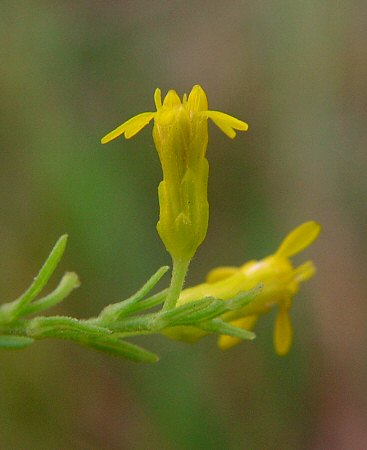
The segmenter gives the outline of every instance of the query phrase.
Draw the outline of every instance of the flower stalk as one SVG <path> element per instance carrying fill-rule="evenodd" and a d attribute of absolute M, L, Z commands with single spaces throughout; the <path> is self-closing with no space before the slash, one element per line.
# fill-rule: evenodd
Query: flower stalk
<path fill-rule="evenodd" d="M 164 310 L 171 309 L 175 307 L 178 299 L 182 290 L 190 262 L 190 260 L 186 259 L 173 259 L 173 267 L 171 281 L 170 285 L 164 306 Z"/>

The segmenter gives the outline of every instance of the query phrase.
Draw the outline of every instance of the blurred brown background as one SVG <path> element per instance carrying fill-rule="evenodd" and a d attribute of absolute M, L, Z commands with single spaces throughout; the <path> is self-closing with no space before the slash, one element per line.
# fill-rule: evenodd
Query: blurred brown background
<path fill-rule="evenodd" d="M 308 219 L 318 220 L 324 228 L 320 239 L 307 253 L 317 264 L 318 274 L 296 297 L 292 314 L 296 338 L 291 353 L 283 360 L 274 355 L 271 339 L 274 316 L 262 319 L 257 329 L 258 339 L 222 354 L 211 337 L 193 347 L 159 338 L 139 339 L 145 345 L 161 354 L 161 361 L 153 366 L 136 365 L 58 341 L 40 342 L 24 351 L 0 353 L 0 450 L 87 449 L 139 449 L 361 450 L 367 448 L 366 343 L 367 159 L 366 150 L 367 4 L 363 1 L 165 1 L 2 1 L 0 7 L 0 143 L 0 249 L 1 253 L 0 284 L 1 302 L 13 299 L 28 285 L 56 239 L 65 231 L 71 236 L 61 269 L 78 271 L 83 286 L 53 312 L 85 317 L 94 315 L 107 304 L 128 296 L 169 259 L 155 231 L 158 212 L 156 190 L 161 174 L 149 129 L 130 141 L 119 140 L 102 148 L 100 137 L 133 114 L 152 109 L 154 88 L 175 89 L 181 94 L 199 82 L 206 90 L 211 108 L 226 111 L 248 122 L 251 130 L 231 141 L 211 125 L 208 155 L 211 171 L 209 194 L 211 215 L 208 235 L 191 266 L 188 283 L 200 282 L 210 268 L 224 264 L 236 265 L 272 252 L 290 229 Z"/>

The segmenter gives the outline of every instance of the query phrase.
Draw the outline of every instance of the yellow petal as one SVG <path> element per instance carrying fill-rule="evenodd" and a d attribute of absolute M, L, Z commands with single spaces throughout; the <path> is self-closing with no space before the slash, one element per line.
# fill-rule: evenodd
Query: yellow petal
<path fill-rule="evenodd" d="M 226 266 L 228 267 L 219 267 L 212 270 L 207 274 L 206 279 L 206 283 L 210 284 L 227 278 L 231 276 L 239 271 L 240 270 L 236 267 Z"/>
<path fill-rule="evenodd" d="M 156 108 L 158 111 L 162 106 L 161 91 L 158 87 L 155 91 L 154 96 L 154 100 Z"/>
<path fill-rule="evenodd" d="M 250 331 L 255 326 L 258 316 L 252 315 L 235 320 L 229 323 L 235 326 Z M 243 341 L 241 339 L 230 336 L 225 335 L 221 335 L 218 339 L 218 347 L 223 350 L 226 350 L 238 344 Z"/>
<path fill-rule="evenodd" d="M 125 133 L 126 140 L 132 137 L 136 134 L 150 122 L 153 118 L 155 113 L 151 112 L 145 112 L 133 117 L 109 133 L 101 139 L 101 143 L 105 144 L 118 137 Z"/>
<path fill-rule="evenodd" d="M 147 125 L 148 125 L 153 118 L 155 113 L 147 112 L 149 113 L 142 113 L 136 116 L 131 121 L 129 124 L 126 124 L 125 134 L 125 138 L 128 139 L 134 136 L 135 135 L 142 129 Z"/>
<path fill-rule="evenodd" d="M 163 104 L 165 106 L 168 108 L 173 108 L 171 107 L 179 106 L 181 103 L 181 101 L 178 95 L 175 90 L 169 90 L 164 99 Z"/>
<path fill-rule="evenodd" d="M 229 137 L 233 139 L 236 135 L 234 130 L 247 131 L 248 129 L 248 124 L 240 120 L 222 112 L 216 111 L 204 111 L 204 115 L 209 118 Z"/>
<path fill-rule="evenodd" d="M 275 256 L 287 258 L 292 256 L 298 253 L 311 244 L 318 236 L 320 232 L 321 228 L 319 224 L 313 221 L 309 221 L 304 223 L 296 228 L 288 234 L 281 244 L 276 253 Z"/>
<path fill-rule="evenodd" d="M 222 350 L 226 350 L 240 343 L 241 341 L 241 339 L 234 337 L 225 335 L 221 335 L 218 339 L 218 347 Z"/>
<path fill-rule="evenodd" d="M 301 265 L 296 268 L 293 272 L 293 276 L 296 280 L 299 283 L 307 280 L 311 278 L 315 274 L 316 270 L 314 265 L 312 261 L 307 261 Z"/>
<path fill-rule="evenodd" d="M 196 111 L 194 112 L 202 111 L 206 111 L 208 108 L 208 102 L 206 94 L 204 90 L 199 85 L 195 85 L 192 89 L 189 95 L 187 102 L 187 106 L 190 112 L 191 111 Z"/>
<path fill-rule="evenodd" d="M 223 122 L 217 121 L 217 120 L 212 118 L 213 121 L 218 128 L 225 134 L 229 137 L 229 138 L 234 139 L 236 135 L 236 133 L 233 128 L 232 128 L 227 124 Z"/>
<path fill-rule="evenodd" d="M 280 356 L 287 354 L 290 349 L 292 342 L 292 338 L 293 334 L 292 327 L 289 314 L 289 310 L 284 305 L 280 304 L 279 307 L 278 314 L 276 318 L 274 332 L 274 345 L 276 353 Z"/>

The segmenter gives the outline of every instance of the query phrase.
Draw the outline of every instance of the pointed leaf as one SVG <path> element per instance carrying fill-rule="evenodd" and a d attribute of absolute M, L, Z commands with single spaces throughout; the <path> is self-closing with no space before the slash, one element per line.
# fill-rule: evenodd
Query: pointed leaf
<path fill-rule="evenodd" d="M 126 341 L 120 340 L 110 337 L 103 337 L 99 338 L 91 337 L 82 339 L 79 343 L 98 350 L 112 354 L 116 356 L 123 357 L 136 362 L 150 363 L 154 363 L 159 360 L 159 356 L 141 347 Z"/>
<path fill-rule="evenodd" d="M 16 300 L 12 302 L 13 308 L 19 311 L 21 307 L 29 303 L 40 293 L 47 283 L 55 270 L 64 252 L 66 246 L 68 235 L 64 235 L 59 238 L 44 264 L 37 275 L 29 288 Z"/>
<path fill-rule="evenodd" d="M 30 314 L 43 311 L 59 303 L 65 299 L 73 290 L 80 286 L 80 282 L 78 277 L 76 273 L 72 272 L 67 272 L 63 277 L 60 282 L 56 289 L 46 296 L 26 306 L 22 313 L 23 315 Z"/>
<path fill-rule="evenodd" d="M 251 316 L 243 317 L 231 322 L 232 325 L 246 330 L 248 331 L 252 330 L 256 323 L 258 316 L 253 315 Z M 236 345 L 241 342 L 241 339 L 231 336 L 225 335 L 221 335 L 218 339 L 218 347 L 222 349 L 222 350 L 226 350 Z"/>
<path fill-rule="evenodd" d="M 157 270 L 143 286 L 142 288 L 129 298 L 120 302 L 109 305 L 102 310 L 99 316 L 100 323 L 106 323 L 120 319 L 123 316 L 141 309 L 138 304 L 156 285 L 167 271 L 168 271 L 169 267 L 167 266 L 163 266 Z"/>
<path fill-rule="evenodd" d="M 244 340 L 253 340 L 255 337 L 255 333 L 236 327 L 219 319 L 213 319 L 213 320 L 203 323 L 198 324 L 197 327 L 209 332 L 227 335 L 235 337 Z"/>

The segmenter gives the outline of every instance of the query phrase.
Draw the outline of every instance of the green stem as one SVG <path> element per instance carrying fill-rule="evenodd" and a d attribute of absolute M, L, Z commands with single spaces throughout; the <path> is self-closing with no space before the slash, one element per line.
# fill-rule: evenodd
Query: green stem
<path fill-rule="evenodd" d="M 172 309 L 176 306 L 177 301 L 181 292 L 190 262 L 190 260 L 182 259 L 177 260 L 173 259 L 173 265 L 171 282 L 165 302 L 163 306 L 163 310 L 167 310 Z"/>

